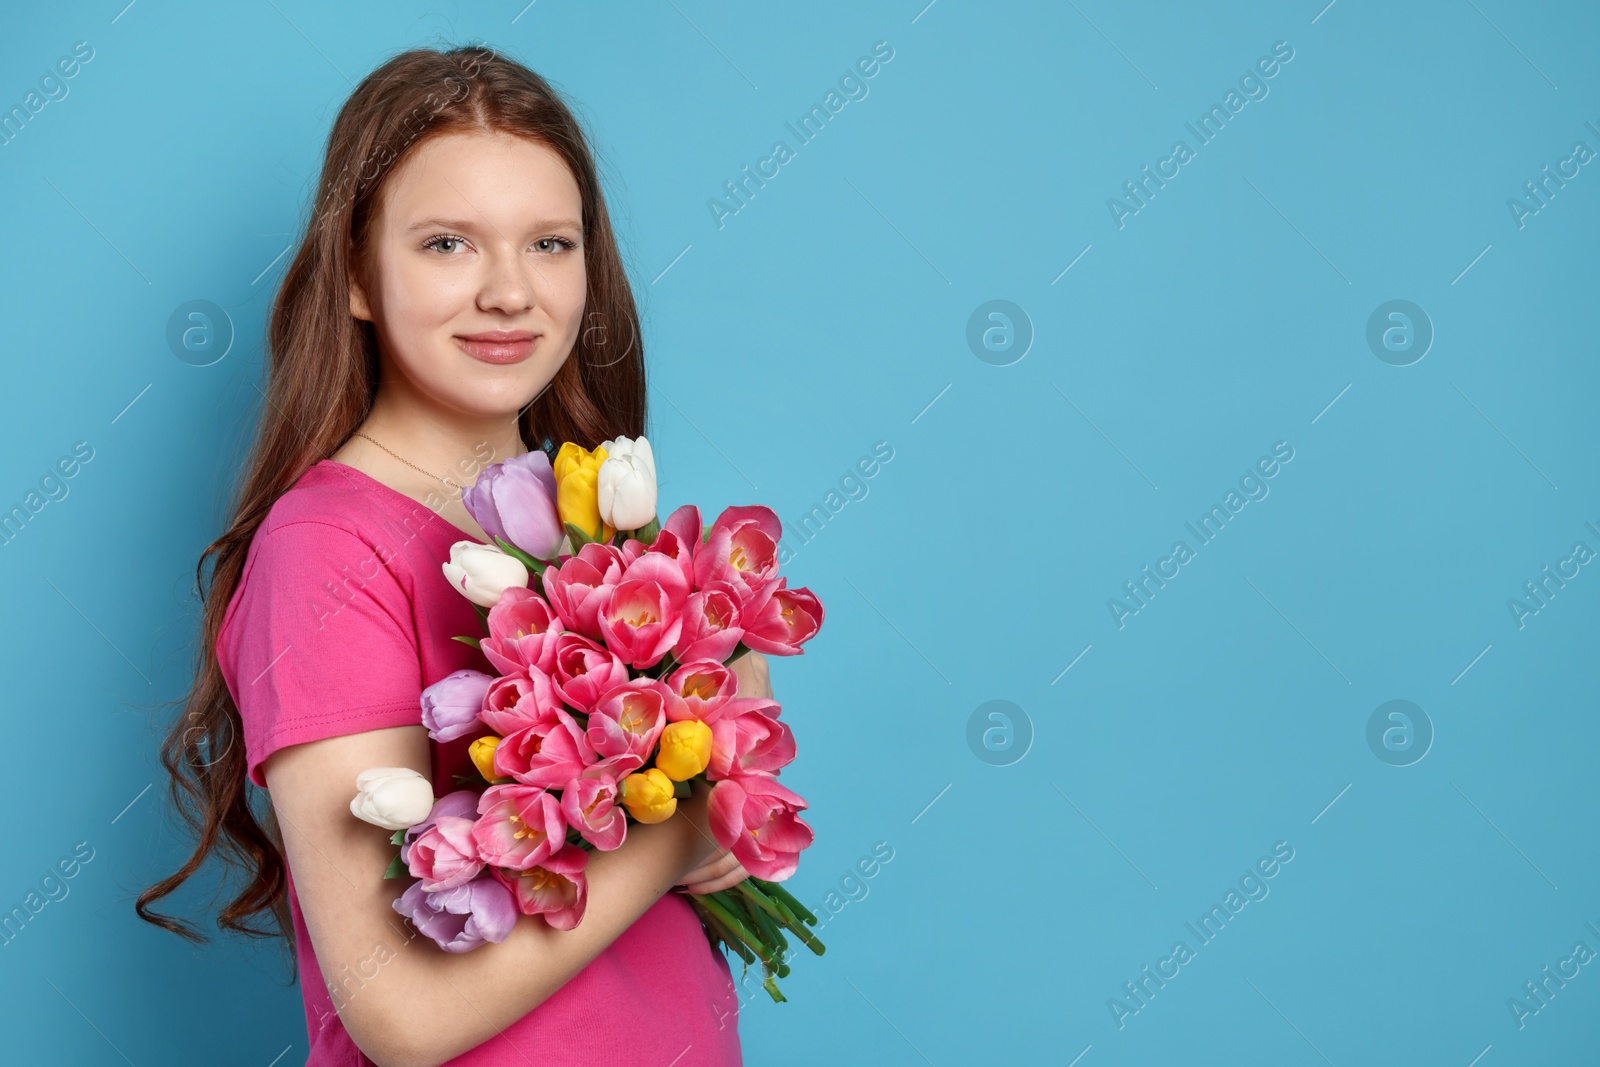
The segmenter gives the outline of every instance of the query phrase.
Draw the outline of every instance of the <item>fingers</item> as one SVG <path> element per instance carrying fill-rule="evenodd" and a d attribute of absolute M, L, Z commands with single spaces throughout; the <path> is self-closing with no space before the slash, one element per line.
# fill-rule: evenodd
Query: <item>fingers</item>
<path fill-rule="evenodd" d="M 702 889 L 693 887 L 711 883 L 743 869 L 740 863 L 730 852 L 722 852 L 685 875 L 683 881 L 679 883 L 691 892 L 712 892 L 716 889 Z"/>
<path fill-rule="evenodd" d="M 751 650 L 735 661 L 731 668 L 739 679 L 739 691 L 742 696 L 764 696 L 769 699 L 774 696 L 770 682 L 767 658 L 761 653 Z"/>
<path fill-rule="evenodd" d="M 728 873 L 738 862 L 730 852 L 720 851 L 718 853 L 686 874 L 681 884 L 705 881 Z"/>
<path fill-rule="evenodd" d="M 748 872 L 735 860 L 732 869 L 718 877 L 685 885 L 685 891 L 690 893 L 703 894 L 715 892 L 735 886 L 750 876 Z"/>
<path fill-rule="evenodd" d="M 773 696 L 770 680 L 769 666 L 766 655 L 756 652 L 750 654 L 755 657 L 752 664 L 753 672 L 760 690 L 769 698 Z"/>

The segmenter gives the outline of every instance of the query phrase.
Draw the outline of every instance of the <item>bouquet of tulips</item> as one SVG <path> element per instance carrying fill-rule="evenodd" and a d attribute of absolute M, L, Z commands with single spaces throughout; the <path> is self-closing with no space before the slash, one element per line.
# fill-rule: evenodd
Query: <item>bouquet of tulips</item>
<path fill-rule="evenodd" d="M 667 820 L 697 778 L 712 783 L 708 804 L 714 836 L 750 873 L 737 887 L 689 896 L 713 945 L 725 944 L 749 965 L 760 961 L 769 995 L 783 1001 L 774 979 L 788 975 L 786 931 L 819 955 L 824 947 L 808 928 L 817 919 L 783 887 L 814 834 L 798 813 L 807 803 L 777 780 L 797 748 L 774 699 L 741 693 L 731 663 L 747 651 L 792 656 L 819 630 L 824 614 L 817 596 L 777 575 L 778 518 L 764 506 L 729 506 L 707 528 L 692 503 L 657 521 L 654 460 L 646 438 L 609 440 L 592 451 L 566 441 L 553 462 L 540 449 L 488 467 L 464 495 L 465 506 L 494 543 L 456 542 L 442 571 L 475 606 L 485 633 L 454 638 L 479 648 L 497 673 L 459 670 L 423 690 L 420 720 L 437 743 L 477 735 L 467 750 L 477 775 L 456 775 L 461 788 L 437 799 L 430 781 L 409 768 L 371 768 L 357 778 L 353 814 L 394 831 L 399 851 L 385 876 L 416 878 L 393 906 L 448 952 L 505 940 L 519 915 L 537 915 L 554 928 L 573 929 L 584 917 L 588 852 L 620 847 L 630 823 Z"/>

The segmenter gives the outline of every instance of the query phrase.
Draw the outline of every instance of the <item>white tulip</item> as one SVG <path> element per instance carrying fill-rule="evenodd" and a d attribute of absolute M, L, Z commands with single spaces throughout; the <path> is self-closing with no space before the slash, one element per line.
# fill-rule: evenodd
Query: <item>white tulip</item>
<path fill-rule="evenodd" d="M 407 829 L 424 821 L 432 810 L 435 800 L 431 781 L 413 769 L 406 767 L 374 767 L 362 772 L 356 779 L 357 795 L 351 800 L 350 811 L 358 818 L 390 830 Z"/>
<path fill-rule="evenodd" d="M 494 607 L 507 587 L 528 585 L 530 578 L 527 568 L 519 561 L 496 546 L 463 539 L 451 545 L 450 560 L 442 565 L 443 573 L 452 586 L 474 603 L 484 607 Z"/>
<path fill-rule="evenodd" d="M 637 530 L 656 517 L 657 495 L 656 473 L 652 450 L 646 438 L 642 435 L 635 439 L 620 437 L 604 443 L 607 456 L 597 471 L 598 508 L 602 521 L 617 530 Z"/>

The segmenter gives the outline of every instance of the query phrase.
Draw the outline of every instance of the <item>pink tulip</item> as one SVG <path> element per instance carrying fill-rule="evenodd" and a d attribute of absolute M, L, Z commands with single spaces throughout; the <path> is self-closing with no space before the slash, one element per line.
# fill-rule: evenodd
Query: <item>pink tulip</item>
<path fill-rule="evenodd" d="M 597 614 L 609 594 L 608 590 L 621 581 L 624 562 L 618 549 L 602 542 L 592 542 L 581 546 L 578 552 L 545 571 L 542 581 L 543 592 L 565 628 L 593 639 L 602 638 Z"/>
<path fill-rule="evenodd" d="M 508 674 L 525 667 L 536 667 L 548 673 L 553 660 L 553 643 L 555 635 L 562 630 L 561 622 L 545 599 L 528 587 L 509 587 L 487 614 L 489 636 L 481 640 L 480 649 L 501 674 Z"/>
<path fill-rule="evenodd" d="M 778 718 L 780 706 L 768 698 L 735 698 L 711 725 L 713 741 L 707 777 L 713 780 L 757 774 L 776 774 L 796 757 L 796 747 L 792 732 Z"/>
<path fill-rule="evenodd" d="M 504 736 L 494 751 L 493 766 L 496 776 L 508 776 L 525 785 L 559 789 L 596 761 L 597 757 L 583 730 L 566 711 L 556 710 L 551 718 Z"/>
<path fill-rule="evenodd" d="M 742 618 L 748 619 L 757 615 L 779 582 L 777 542 L 781 534 L 781 525 L 772 509 L 759 505 L 727 507 L 711 526 L 708 539 L 695 553 L 695 589 L 709 588 L 713 582 L 725 582 L 738 591 Z"/>
<path fill-rule="evenodd" d="M 460 817 L 472 820 L 477 818 L 477 803 L 481 793 L 470 789 L 459 789 L 436 800 L 428 816 L 421 822 L 408 829 L 402 841 L 400 852 L 401 862 L 409 867 L 409 850 L 412 843 L 422 834 L 435 825 L 440 818 L 446 816 Z"/>
<path fill-rule="evenodd" d="M 779 585 L 754 617 L 746 617 L 742 639 L 748 647 L 763 654 L 790 655 L 802 653 L 801 645 L 815 635 L 822 623 L 824 614 L 821 602 L 807 587 L 789 589 L 783 586 L 787 579 L 779 578 Z"/>
<path fill-rule="evenodd" d="M 558 696 L 571 707 L 587 713 L 604 692 L 628 680 L 632 676 L 627 666 L 617 655 L 595 641 L 574 632 L 563 632 L 554 641 L 553 683 Z"/>
<path fill-rule="evenodd" d="M 505 736 L 539 723 L 550 721 L 561 707 L 561 699 L 550 677 L 537 668 L 516 668 L 514 672 L 503 675 L 493 680 L 486 692 L 478 718 L 495 733 Z"/>
<path fill-rule="evenodd" d="M 665 713 L 667 698 L 665 686 L 658 680 L 641 676 L 611 689 L 596 702 L 589 714 L 586 737 L 593 750 L 601 757 L 637 756 L 641 765 L 650 757 L 667 721 Z"/>
<path fill-rule="evenodd" d="M 472 880 L 483 869 L 484 861 L 479 856 L 473 833 L 477 820 L 465 817 L 445 815 L 440 817 L 411 843 L 408 852 L 408 868 L 411 874 L 421 880 L 424 892 L 436 892 L 453 888 Z"/>
<path fill-rule="evenodd" d="M 548 455 L 541 449 L 536 448 L 526 453 L 488 466 L 461 495 L 466 508 L 486 533 L 504 540 L 538 559 L 552 558 L 565 533 L 558 516 L 554 473 Z"/>
<path fill-rule="evenodd" d="M 551 927 L 569 931 L 581 922 L 586 906 L 587 887 L 585 871 L 589 853 L 578 846 L 568 844 L 541 863 L 517 874 L 510 874 L 491 867 L 492 872 L 511 890 L 520 912 L 527 915 L 543 915 Z"/>
<path fill-rule="evenodd" d="M 757 533 L 776 544 L 781 538 L 781 523 L 775 512 L 765 505 L 737 505 L 726 507 L 712 524 L 712 532 L 722 527 L 737 533 L 742 530 Z"/>
<path fill-rule="evenodd" d="M 684 575 L 685 580 L 693 589 L 695 576 L 694 565 L 695 553 L 701 543 L 701 532 L 699 510 L 693 505 L 684 505 L 672 513 L 647 550 L 667 557 L 675 561 Z M 630 557 L 636 554 L 628 551 L 625 544 L 625 556 Z"/>
<path fill-rule="evenodd" d="M 718 660 L 699 659 L 685 662 L 671 671 L 665 680 L 667 695 L 666 715 L 669 721 L 693 719 L 709 723 L 715 720 L 722 708 L 737 692 L 737 676 Z"/>
<path fill-rule="evenodd" d="M 704 532 L 701 514 L 697 506 L 693 504 L 684 504 L 673 511 L 661 526 L 662 531 L 671 532 L 692 558 L 702 545 Z"/>
<path fill-rule="evenodd" d="M 619 558 L 624 567 L 652 549 L 649 545 L 634 538 L 625 538 L 622 543 L 616 549 L 619 554 Z"/>
<path fill-rule="evenodd" d="M 808 806 L 801 797 L 780 784 L 775 777 L 759 774 L 721 779 L 714 784 L 708 804 L 709 817 L 714 837 L 722 848 L 729 849 L 751 875 L 771 881 L 784 881 L 797 870 L 799 852 L 810 845 L 814 838 L 813 830 L 796 813 Z"/>
<path fill-rule="evenodd" d="M 609 774 L 619 783 L 629 774 L 641 769 L 646 759 L 632 752 L 627 752 L 612 756 L 603 757 L 586 769 L 585 774 Z"/>
<path fill-rule="evenodd" d="M 631 667 L 642 669 L 656 664 L 677 642 L 682 626 L 682 615 L 691 589 L 677 563 L 663 554 L 650 552 L 639 557 L 626 568 L 621 582 L 613 588 L 598 617 L 606 645 Z"/>
<path fill-rule="evenodd" d="M 562 790 L 561 805 L 565 821 L 598 849 L 608 851 L 619 847 L 625 838 L 627 819 L 620 802 L 620 790 L 617 778 L 608 772 L 590 768 L 584 774 L 568 783 Z"/>
<path fill-rule="evenodd" d="M 555 794 L 544 789 L 526 785 L 504 784 L 489 787 L 479 799 L 478 810 L 481 815 L 472 828 L 472 839 L 483 862 L 521 871 L 541 863 L 565 843 L 567 827 L 562 814 L 561 803 Z"/>
<path fill-rule="evenodd" d="M 716 582 L 711 587 L 693 592 L 689 595 L 683 616 L 684 624 L 678 640 L 672 650 L 675 658 L 681 662 L 703 659 L 725 661 L 743 637 L 739 592 L 726 582 Z"/>

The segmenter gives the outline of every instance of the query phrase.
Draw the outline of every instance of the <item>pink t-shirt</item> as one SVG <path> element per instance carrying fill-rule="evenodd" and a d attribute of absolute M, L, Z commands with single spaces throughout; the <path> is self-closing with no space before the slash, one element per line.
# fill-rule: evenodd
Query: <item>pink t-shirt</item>
<path fill-rule="evenodd" d="M 260 765 L 276 749 L 323 738 L 400 725 L 420 725 L 421 690 L 458 668 L 493 671 L 479 650 L 450 638 L 483 632 L 470 602 L 452 588 L 439 569 L 454 541 L 472 538 L 431 509 L 344 463 L 322 459 L 276 501 L 254 536 L 237 590 L 225 614 L 216 649 L 222 672 L 241 714 L 249 779 L 264 788 Z M 677 892 L 668 892 L 562 988 L 498 1036 L 447 1062 L 462 1067 L 539 1064 L 740 1065 L 737 1031 L 738 999 L 726 958 L 708 944 L 692 906 Z M 308 1067 L 365 1067 L 371 1063 L 350 1038 L 337 1014 L 388 955 L 345 969 L 331 988 L 318 966 L 290 873 L 288 885 L 310 1044 Z M 460 787 L 452 775 L 470 772 L 469 737 L 430 746 L 435 795 L 442 796 Z M 441 951 L 396 914 L 393 953 L 412 940 L 412 951 Z M 383 877 L 376 871 L 347 873 L 352 877 Z M 498 951 L 492 943 L 474 952 Z"/>

